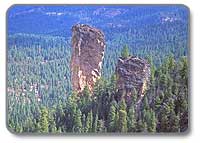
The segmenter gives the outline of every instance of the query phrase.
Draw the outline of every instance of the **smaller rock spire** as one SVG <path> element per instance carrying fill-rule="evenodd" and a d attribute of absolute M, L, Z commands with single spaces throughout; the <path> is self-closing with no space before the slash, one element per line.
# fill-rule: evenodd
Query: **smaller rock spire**
<path fill-rule="evenodd" d="M 117 87 L 119 91 L 125 91 L 126 95 L 127 96 L 131 95 L 132 90 L 135 88 L 136 91 L 139 96 L 143 96 L 144 93 L 146 89 L 150 76 L 150 67 L 149 63 L 145 60 L 137 57 L 135 56 L 130 56 L 126 58 L 120 58 L 118 59 L 118 63 L 116 68 L 116 72 L 118 79 L 117 83 Z"/>

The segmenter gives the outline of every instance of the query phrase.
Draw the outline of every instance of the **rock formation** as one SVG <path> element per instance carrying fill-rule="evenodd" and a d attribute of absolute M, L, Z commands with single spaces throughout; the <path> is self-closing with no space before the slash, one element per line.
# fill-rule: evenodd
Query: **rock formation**
<path fill-rule="evenodd" d="M 78 92 L 82 91 L 86 85 L 87 85 L 90 91 L 92 91 L 95 83 L 96 81 L 101 75 L 102 62 L 106 45 L 105 44 L 105 40 L 103 32 L 95 28 L 82 24 L 78 24 L 72 27 L 72 48 L 71 69 L 71 74 L 72 86 L 73 90 L 77 91 Z"/>
<path fill-rule="evenodd" d="M 130 96 L 134 88 L 135 88 L 136 92 L 137 92 L 138 96 L 143 96 L 145 89 L 146 91 L 147 84 L 149 80 L 150 74 L 150 66 L 146 60 L 133 56 L 131 56 L 127 58 L 120 58 L 118 59 L 118 63 L 116 69 L 117 79 L 118 77 L 117 86 L 118 90 L 126 93 L 126 96 Z"/>

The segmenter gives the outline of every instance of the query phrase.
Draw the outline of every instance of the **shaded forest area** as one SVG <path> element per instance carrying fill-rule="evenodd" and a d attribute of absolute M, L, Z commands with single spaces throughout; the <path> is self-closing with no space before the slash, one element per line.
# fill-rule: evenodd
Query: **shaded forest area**
<path fill-rule="evenodd" d="M 80 133 L 131 132 L 183 132 L 187 130 L 188 126 L 188 65 L 186 41 L 171 48 L 169 42 L 166 47 L 157 45 L 159 47 L 153 49 L 148 46 L 148 42 L 140 45 L 141 47 L 136 48 L 130 44 L 132 40 L 127 32 L 123 38 L 120 34 L 115 36 L 110 42 L 108 39 L 102 71 L 103 76 L 96 84 L 93 93 L 90 93 L 86 86 L 80 97 L 77 93 L 71 91 L 70 70 L 69 66 L 71 55 L 70 39 L 52 36 L 21 34 L 10 35 L 8 38 L 7 65 L 7 87 L 8 113 L 7 124 L 11 131 L 18 133 L 69 133 L 73 132 Z M 151 74 L 150 83 L 143 100 L 139 112 L 135 106 L 137 96 L 135 92 L 132 93 L 131 103 L 126 103 L 123 97 L 125 95 L 119 95 L 116 88 L 116 78 L 114 71 L 116 65 L 117 59 L 121 54 L 122 48 L 126 43 L 129 47 L 131 54 L 143 57 L 147 59 L 151 65 Z M 115 100 L 116 95 L 122 97 L 120 101 Z M 122 41 L 126 38 L 126 42 Z"/>

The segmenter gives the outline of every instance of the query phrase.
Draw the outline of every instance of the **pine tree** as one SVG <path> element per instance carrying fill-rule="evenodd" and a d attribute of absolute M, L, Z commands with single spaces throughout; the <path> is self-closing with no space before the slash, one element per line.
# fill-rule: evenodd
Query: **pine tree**
<path fill-rule="evenodd" d="M 151 117 L 151 121 L 149 131 L 152 132 L 156 132 L 157 124 L 157 120 L 156 116 L 155 111 L 152 111 Z"/>
<path fill-rule="evenodd" d="M 66 115 L 68 116 L 67 125 L 66 123 L 67 129 L 68 133 L 69 131 L 72 132 L 74 121 L 75 116 L 77 111 L 77 107 L 78 109 L 77 104 L 76 93 L 73 93 L 72 95 L 68 97 L 66 107 L 67 105 L 68 113 Z M 60 111 L 59 109 L 60 113 L 58 112 L 57 118 L 58 118 L 56 123 L 59 125 L 62 124 L 60 125 L 64 124 L 61 122 L 65 120 L 60 120 L 65 116 L 61 117 L 63 116 L 59 116 L 59 114 L 64 115 L 64 114 L 63 110 Z"/>
<path fill-rule="evenodd" d="M 84 113 L 82 116 L 82 131 L 85 132 L 86 124 L 86 117 Z"/>
<path fill-rule="evenodd" d="M 126 106 L 127 108 L 125 100 L 123 97 L 121 101 L 120 100 L 119 110 L 123 110 L 126 111 Z"/>
<path fill-rule="evenodd" d="M 15 128 L 16 133 L 22 133 L 23 131 L 23 129 L 21 125 L 17 124 Z"/>
<path fill-rule="evenodd" d="M 169 72 L 173 72 L 174 69 L 176 65 L 174 57 L 175 56 L 171 54 L 167 59 L 168 69 Z"/>
<path fill-rule="evenodd" d="M 49 129 L 48 126 L 49 128 L 48 117 L 48 111 L 46 107 L 42 107 L 41 110 L 41 116 L 39 121 L 39 125 L 40 127 L 39 132 L 44 133 L 48 133 Z"/>
<path fill-rule="evenodd" d="M 35 128 L 34 120 L 32 120 L 29 116 L 26 121 L 24 127 L 25 125 L 24 130 L 24 132 L 34 132 L 36 127 Z"/>
<path fill-rule="evenodd" d="M 77 109 L 76 114 L 74 120 L 74 122 L 73 131 L 77 133 L 81 133 L 82 131 L 82 124 L 81 117 L 82 115 L 80 109 Z"/>
<path fill-rule="evenodd" d="M 89 90 L 89 87 L 86 85 L 84 88 L 82 93 L 85 98 L 86 96 L 86 99 L 90 99 L 89 98 L 91 94 Z"/>
<path fill-rule="evenodd" d="M 154 84 L 155 77 L 155 74 L 156 68 L 155 64 L 154 64 L 152 56 L 148 56 L 148 60 L 147 58 L 149 65 L 150 63 L 151 68 L 150 66 L 151 76 L 151 80 Z"/>
<path fill-rule="evenodd" d="M 127 120 L 126 119 L 127 115 L 126 111 L 122 110 L 119 110 L 119 131 L 121 132 L 125 132 L 123 133 L 127 132 Z"/>
<path fill-rule="evenodd" d="M 86 133 L 89 132 L 91 133 L 92 132 L 93 120 L 93 115 L 92 110 L 88 113 L 86 122 L 85 131 Z"/>
<path fill-rule="evenodd" d="M 126 103 L 124 99 L 122 99 L 119 106 L 119 128 L 118 128 L 120 132 L 127 132 L 128 128 L 127 130 L 127 116 L 126 107 Z"/>
<path fill-rule="evenodd" d="M 163 115 L 161 116 L 160 125 L 159 132 L 169 132 L 170 125 L 169 124 L 168 116 L 167 115 Z"/>
<path fill-rule="evenodd" d="M 147 96 L 145 96 L 144 99 L 143 104 L 144 102 L 144 109 L 148 110 L 150 108 L 149 105 Z"/>
<path fill-rule="evenodd" d="M 136 122 L 135 111 L 134 106 L 131 106 L 128 112 L 127 123 L 128 128 L 128 132 L 135 132 L 136 130 Z"/>
<path fill-rule="evenodd" d="M 160 95 L 157 95 L 155 101 L 155 109 L 158 110 L 160 109 L 162 102 L 162 101 L 164 97 L 164 93 L 162 92 L 161 91 Z"/>
<path fill-rule="evenodd" d="M 132 105 L 136 105 L 135 104 L 137 100 L 137 96 L 138 98 L 137 92 L 135 88 L 133 88 L 133 90 L 131 92 L 131 97 Z"/>
<path fill-rule="evenodd" d="M 116 110 L 115 117 L 115 126 L 114 124 L 115 128 L 115 132 L 118 132 L 119 130 L 119 114 L 118 110 Z"/>
<path fill-rule="evenodd" d="M 55 122 L 60 124 L 64 124 L 62 122 L 65 114 L 63 110 L 63 108 L 61 104 L 59 104 L 56 108 L 56 117 Z"/>
<path fill-rule="evenodd" d="M 56 125 L 54 117 L 54 113 L 53 112 L 55 111 L 51 111 L 50 113 L 49 111 L 48 123 L 49 121 L 49 125 L 48 129 L 49 127 L 49 132 L 54 133 L 58 132 L 57 131 Z"/>
<path fill-rule="evenodd" d="M 117 82 L 117 78 L 116 74 L 112 74 L 109 86 L 109 90 L 111 91 L 111 94 L 115 94 L 116 92 L 117 86 L 116 88 Z"/>
<path fill-rule="evenodd" d="M 170 132 L 179 132 L 180 130 L 180 125 L 179 122 L 180 124 L 180 119 L 178 115 L 177 116 L 173 110 L 172 110 L 170 114 L 169 120 L 170 122 Z"/>
<path fill-rule="evenodd" d="M 157 121 L 156 118 L 155 112 L 152 110 L 148 110 L 145 118 L 147 124 L 147 128 L 148 132 L 156 132 Z"/>
<path fill-rule="evenodd" d="M 127 45 L 125 45 L 122 50 L 121 55 L 121 57 L 126 58 L 128 58 L 130 56 L 129 49 Z"/>
<path fill-rule="evenodd" d="M 108 117 L 108 132 L 114 132 L 115 128 L 115 117 L 116 109 L 114 103 L 112 103 L 110 107 L 110 109 Z"/>
<path fill-rule="evenodd" d="M 91 102 L 92 98 L 91 100 L 91 94 L 87 85 L 84 87 L 83 93 L 82 91 L 81 95 L 82 94 L 80 102 L 81 102 L 81 109 L 83 113 L 85 113 L 89 112 L 90 108 L 89 109 Z"/>
<path fill-rule="evenodd" d="M 105 130 L 104 121 L 102 120 L 98 120 L 97 125 L 97 132 L 100 133 L 105 132 Z"/>
<path fill-rule="evenodd" d="M 94 120 L 92 131 L 94 133 L 98 132 L 97 131 L 98 118 L 98 113 L 97 113 Z"/>
<path fill-rule="evenodd" d="M 170 130 L 170 123 L 169 118 L 171 110 L 169 105 L 168 104 L 164 104 L 164 110 L 163 108 L 160 112 L 160 122 L 159 131 L 162 132 L 169 132 Z"/>

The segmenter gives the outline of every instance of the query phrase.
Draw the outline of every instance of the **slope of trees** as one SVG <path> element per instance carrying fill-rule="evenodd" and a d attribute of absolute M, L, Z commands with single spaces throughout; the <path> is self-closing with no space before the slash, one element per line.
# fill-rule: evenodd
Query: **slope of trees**
<path fill-rule="evenodd" d="M 155 62 L 152 56 L 148 56 L 149 63 L 151 63 L 151 80 L 140 107 L 140 111 L 135 107 L 135 103 L 138 97 L 134 91 L 128 104 L 124 97 L 120 101 L 116 100 L 116 96 L 119 96 L 116 87 L 116 77 L 114 73 L 110 78 L 102 78 L 97 81 L 93 93 L 89 92 L 87 86 L 82 93 L 78 94 L 74 92 L 70 92 L 70 74 L 69 70 L 70 52 L 66 49 L 67 43 L 53 41 L 59 40 L 51 37 L 44 37 L 48 41 L 43 43 L 44 48 L 39 44 L 32 44 L 33 47 L 28 47 L 29 44 L 21 46 L 21 42 L 8 48 L 8 86 L 7 90 L 8 108 L 8 125 L 11 130 L 17 133 L 68 133 L 72 132 L 77 133 L 94 133 L 117 132 L 125 133 L 130 132 L 183 132 L 187 130 L 188 126 L 188 64 L 187 57 L 183 56 L 177 59 L 172 55 L 164 58 L 159 66 L 154 64 Z M 23 41 L 29 42 L 28 40 L 32 41 L 31 38 Z M 40 40 L 45 40 L 40 37 L 36 37 Z M 125 56 L 127 54 L 125 49 Z"/>
<path fill-rule="evenodd" d="M 17 133 L 67 133 L 71 132 L 82 133 L 129 132 L 183 132 L 187 130 L 188 126 L 188 78 L 187 39 L 187 25 L 182 26 L 178 22 L 174 28 L 173 22 L 166 25 L 159 24 L 156 26 L 146 26 L 138 30 L 132 29 L 108 29 L 105 31 L 107 38 L 107 45 L 103 62 L 102 77 L 96 84 L 93 93 L 89 92 L 88 87 L 85 88 L 81 95 L 71 91 L 70 68 L 69 68 L 71 56 L 70 38 L 24 34 L 17 34 L 8 36 L 7 67 L 7 79 L 8 127 L 13 131 Z M 117 78 L 114 73 L 118 57 L 121 55 L 121 50 L 125 58 L 130 54 L 139 56 L 147 59 L 151 65 L 151 76 L 149 86 L 141 103 L 139 112 L 135 105 L 138 97 L 134 89 L 129 104 L 123 97 L 120 101 L 116 100 L 116 96 L 120 96 L 116 87 L 116 82 Z M 127 46 L 122 50 L 125 42 Z"/>

